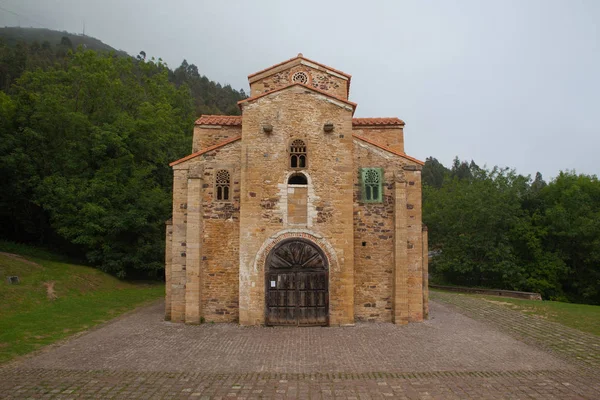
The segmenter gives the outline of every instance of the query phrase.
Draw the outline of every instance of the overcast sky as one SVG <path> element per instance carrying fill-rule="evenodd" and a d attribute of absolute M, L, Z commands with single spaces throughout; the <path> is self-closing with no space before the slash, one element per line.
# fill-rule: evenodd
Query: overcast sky
<path fill-rule="evenodd" d="M 600 175 L 600 128 L 600 0 L 510 0 L 320 1 L 299 0 L 295 1 L 61 0 L 0 0 L 0 26 L 38 26 L 80 33 L 85 20 L 85 33 L 134 56 L 143 50 L 150 56 L 161 57 L 172 67 L 177 67 L 183 59 L 198 66 L 200 72 L 211 79 L 248 92 L 247 75 L 292 57 L 298 53 L 352 75 L 350 99 L 358 104 L 355 117 L 379 117 L 398 116 L 405 121 L 406 153 L 421 159 L 432 155 L 448 166 L 455 156 L 489 166 L 509 166 L 524 174 L 543 173 L 546 179 L 556 176 L 560 170 L 574 169 L 578 172 Z"/>

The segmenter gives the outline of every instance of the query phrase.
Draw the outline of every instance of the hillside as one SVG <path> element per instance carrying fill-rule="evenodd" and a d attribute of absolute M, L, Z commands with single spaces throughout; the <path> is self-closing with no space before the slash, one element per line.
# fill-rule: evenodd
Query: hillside
<path fill-rule="evenodd" d="M 161 298 L 164 294 L 164 285 L 156 283 L 133 283 L 117 279 L 97 269 L 72 263 L 60 256 L 29 247 L 0 241 L 0 363 L 34 350 L 113 318 L 144 303 Z M 16 284 L 8 284 L 8 276 L 18 276 L 20 282 Z"/>
<path fill-rule="evenodd" d="M 146 61 L 146 54 L 142 51 L 134 57 L 95 38 L 56 30 L 33 28 L 6 27 L 0 29 L 0 91 L 8 92 L 24 72 L 39 68 L 46 70 L 60 64 L 64 65 L 70 50 L 76 50 L 81 45 L 84 50 L 92 50 L 103 53 L 112 52 L 122 57 L 130 57 L 140 62 Z M 239 115 L 240 111 L 237 102 L 248 97 L 243 89 L 237 90 L 228 85 L 223 85 L 208 78 L 200 73 L 194 64 L 190 64 L 184 59 L 179 67 L 168 70 L 169 81 L 176 86 L 186 85 L 189 89 L 192 97 L 196 116 L 203 114 L 216 114 Z M 161 55 L 156 55 L 155 59 L 159 59 Z"/>
<path fill-rule="evenodd" d="M 63 37 L 68 37 L 75 49 L 81 45 L 87 49 L 98 51 L 113 51 L 123 56 L 129 56 L 126 52 L 114 48 L 93 37 L 70 33 L 63 31 L 59 31 L 42 28 L 0 27 L 0 36 L 9 46 L 13 46 L 20 42 L 24 42 L 30 45 L 36 42 L 41 45 L 46 41 L 53 45 L 59 44 Z"/>

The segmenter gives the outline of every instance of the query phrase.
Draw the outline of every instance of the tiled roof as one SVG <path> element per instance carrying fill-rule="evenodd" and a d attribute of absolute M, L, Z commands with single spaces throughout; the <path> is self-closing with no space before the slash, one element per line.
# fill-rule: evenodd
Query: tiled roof
<path fill-rule="evenodd" d="M 336 96 L 330 93 L 307 85 L 298 82 L 294 82 L 290 84 L 252 97 L 242 100 L 237 103 L 240 108 L 242 103 L 253 101 L 262 97 L 269 95 L 273 93 L 287 89 L 294 86 L 300 86 L 310 90 L 334 99 L 352 106 L 353 114 L 358 104 Z"/>
<path fill-rule="evenodd" d="M 297 56 L 259 71 L 248 75 L 248 78 L 252 78 L 252 77 L 268 71 L 272 69 L 293 61 L 297 59 L 302 59 L 327 69 L 331 71 L 344 76 L 350 79 L 351 75 L 335 69 L 326 65 L 320 63 L 309 59 L 305 57 L 300 53 Z"/>
<path fill-rule="evenodd" d="M 398 118 L 394 117 L 388 118 L 353 118 L 352 122 L 354 126 L 371 126 L 392 125 L 405 125 L 404 121 L 403 121 Z"/>
<path fill-rule="evenodd" d="M 194 124 L 201 125 L 217 125 L 236 126 L 242 124 L 242 116 L 235 116 L 213 115 L 201 115 L 201 117 L 196 120 Z"/>
<path fill-rule="evenodd" d="M 207 115 L 203 115 L 194 122 L 198 125 L 213 125 L 236 126 L 242 126 L 242 117 L 240 116 Z M 398 125 L 402 126 L 406 124 L 401 119 L 394 117 L 389 118 L 353 118 L 352 121 L 353 126 L 383 126 Z"/>
<path fill-rule="evenodd" d="M 168 165 L 170 166 L 174 166 L 181 163 L 206 153 L 234 142 L 241 139 L 241 136 L 237 136 L 232 138 L 227 139 L 215 145 L 211 146 L 182 158 L 173 162 Z"/>
<path fill-rule="evenodd" d="M 416 163 L 420 165 L 424 165 L 424 162 L 400 152 L 394 150 L 388 147 L 369 139 L 359 135 L 353 133 L 353 137 L 360 140 L 370 144 L 381 149 L 411 161 Z"/>

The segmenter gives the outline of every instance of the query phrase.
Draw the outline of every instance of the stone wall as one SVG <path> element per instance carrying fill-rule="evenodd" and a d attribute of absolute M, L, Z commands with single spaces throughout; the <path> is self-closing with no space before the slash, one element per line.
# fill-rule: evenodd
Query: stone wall
<path fill-rule="evenodd" d="M 240 158 L 241 142 L 236 142 L 227 146 L 206 154 L 203 161 L 204 165 L 203 208 L 204 230 L 202 238 L 202 246 L 204 250 L 202 256 L 202 266 L 204 277 L 203 307 L 205 321 L 232 322 L 238 320 L 239 282 L 239 221 L 240 199 Z M 225 202 L 217 201 L 215 195 L 215 172 L 222 169 L 229 171 L 231 179 L 231 200 Z"/>
<path fill-rule="evenodd" d="M 422 270 L 423 266 L 422 203 L 421 170 L 414 165 L 409 164 L 404 166 L 405 170 L 405 178 L 407 185 L 407 232 L 408 280 L 408 289 L 409 321 L 423 321 L 423 277 Z"/>
<path fill-rule="evenodd" d="M 292 83 L 292 76 L 297 72 L 303 72 L 307 74 L 309 80 L 306 84 L 311 87 L 327 92 L 338 98 L 348 99 L 348 92 L 347 80 L 333 75 L 322 69 L 315 69 L 305 65 L 298 65 L 293 67 L 274 73 L 255 82 L 251 83 L 251 96 L 255 96 L 282 87 L 286 86 Z"/>
<path fill-rule="evenodd" d="M 181 322 L 185 321 L 185 298 L 186 276 L 186 249 L 187 245 L 186 241 L 187 229 L 187 195 L 188 173 L 187 169 L 174 169 L 173 184 L 173 197 L 171 247 L 172 252 L 171 259 L 170 278 L 171 286 L 170 295 L 171 311 L 170 316 L 172 321 L 177 322 Z"/>
<path fill-rule="evenodd" d="M 354 128 L 353 132 L 361 136 L 371 140 L 400 153 L 404 153 L 404 137 L 403 128 L 399 126 L 381 127 L 375 126 L 362 126 Z"/>
<path fill-rule="evenodd" d="M 174 186 L 174 215 L 172 229 L 172 249 L 170 282 L 171 320 L 176 321 L 185 321 L 189 323 L 198 323 L 202 320 L 220 322 L 233 322 L 238 320 L 239 255 L 240 155 L 241 145 L 239 141 L 213 150 L 173 167 L 176 180 Z M 215 188 L 215 172 L 221 169 L 229 170 L 231 179 L 231 201 L 217 201 L 214 196 Z"/>
<path fill-rule="evenodd" d="M 399 153 L 404 154 L 403 128 L 399 126 L 364 126 L 365 120 L 353 130 L 352 117 L 355 105 L 347 101 L 349 77 L 299 57 L 250 77 L 251 96 L 265 95 L 241 102 L 243 126 L 195 125 L 192 157 L 174 165 L 172 224 L 167 225 L 166 285 L 166 319 L 189 323 L 238 321 L 243 325 L 262 325 L 265 318 L 265 261 L 269 251 L 282 239 L 297 237 L 312 241 L 324 250 L 329 264 L 329 322 L 331 326 L 352 324 L 356 321 L 375 321 L 401 323 L 420 321 L 427 316 L 427 238 L 421 219 L 421 165 L 413 159 L 403 157 L 361 140 L 359 136 Z M 384 168 L 383 203 L 364 203 L 361 198 L 359 169 L 366 167 Z M 302 139 L 307 145 L 307 167 L 301 170 L 307 178 L 307 185 L 288 184 L 288 179 L 294 172 L 289 163 L 289 146 L 293 139 Z M 229 171 L 231 198 L 225 201 L 216 201 L 215 175 L 222 169 Z M 287 87 L 297 71 L 308 75 L 307 87 L 297 85 Z M 241 136 L 241 140 L 213 148 L 226 140 Z M 324 132 L 323 125 L 333 122 L 334 132 Z M 272 132 L 263 132 L 264 125 L 272 125 Z M 325 95 L 309 88 L 329 93 Z"/>
<path fill-rule="evenodd" d="M 335 326 L 354 323 L 353 258 L 352 179 L 354 172 L 352 160 L 348 155 L 352 153 L 352 108 L 345 103 L 311 92 L 301 87 L 293 87 L 286 90 L 268 95 L 243 106 L 242 169 L 240 237 L 240 323 L 246 325 L 264 324 L 264 265 L 255 265 L 257 255 L 263 246 L 284 230 L 291 228 L 304 228 L 326 238 L 331 245 L 338 261 L 338 269 L 330 269 L 330 323 Z M 287 178 L 289 174 L 288 145 L 293 138 L 299 138 L 307 142 L 308 156 L 308 216 L 306 226 L 286 225 L 287 213 Z M 323 124 L 329 121 L 334 122 L 334 133 L 324 133 Z M 274 127 L 271 134 L 262 133 L 261 126 L 266 123 Z"/>
<path fill-rule="evenodd" d="M 207 125 L 195 125 L 193 135 L 193 144 L 192 153 L 194 153 L 212 146 L 231 138 L 236 137 L 241 135 L 241 126 L 229 126 Z"/>
<path fill-rule="evenodd" d="M 395 221 L 396 213 L 400 211 L 406 228 L 406 259 L 398 266 L 405 271 L 397 271 L 406 274 L 406 293 L 408 305 L 406 319 L 412 321 L 421 321 L 423 313 L 422 272 L 422 255 L 415 252 L 422 251 L 420 185 L 420 168 L 414 163 L 356 139 L 354 146 L 354 225 L 355 279 L 355 314 L 357 320 L 393 322 L 395 260 L 404 256 L 396 253 L 395 247 L 397 236 L 401 232 L 396 232 Z M 383 203 L 362 203 L 361 198 L 359 168 L 379 167 L 384 169 Z M 400 184 L 405 186 L 406 197 L 399 202 L 405 205 L 406 210 L 395 210 L 397 191 L 395 187 Z M 419 232 L 419 238 L 414 233 L 417 228 Z M 417 291 L 420 298 L 416 298 Z M 420 306 L 420 313 L 416 311 Z"/>
<path fill-rule="evenodd" d="M 288 224 L 298 224 L 306 226 L 307 224 L 307 210 L 308 188 L 306 185 L 288 185 L 287 194 L 287 220 Z"/>

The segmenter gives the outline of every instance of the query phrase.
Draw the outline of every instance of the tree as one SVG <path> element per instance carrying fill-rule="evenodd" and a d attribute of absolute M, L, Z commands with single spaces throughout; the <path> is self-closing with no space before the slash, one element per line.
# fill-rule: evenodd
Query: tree
<path fill-rule="evenodd" d="M 467 164 L 456 160 L 454 170 L 464 172 L 455 174 L 454 178 L 447 181 L 439 190 L 425 185 L 424 221 L 429 228 L 432 247 L 440 249 L 442 253 L 432 261 L 432 270 L 447 281 L 460 284 L 516 289 L 520 287 L 524 280 L 524 273 L 512 248 L 510 232 L 519 222 L 521 217 L 519 195 L 526 185 L 526 179 L 513 171 L 495 168 L 489 171 L 479 169 L 472 173 Z"/>
<path fill-rule="evenodd" d="M 163 239 L 164 221 L 171 215 L 171 171 L 167 163 L 186 154 L 190 146 L 190 136 L 193 119 L 192 101 L 187 87 L 176 88 L 168 82 L 168 69 L 162 64 L 98 54 L 92 51 L 78 51 L 67 57 L 65 66 L 26 72 L 17 82 L 14 98 L 9 101 L 1 98 L 4 112 L 12 116 L 13 125 L 3 130 L 2 142 L 8 144 L 0 149 L 0 171 L 13 171 L 8 181 L 1 181 L 0 192 L 10 191 L 11 195 L 3 200 L 11 215 L 2 214 L 0 225 L 39 226 L 31 219 L 29 207 L 35 210 L 35 218 L 49 221 L 49 230 L 83 251 L 90 262 L 120 276 L 140 270 L 156 274 L 163 266 Z M 38 237 L 42 239 L 46 232 L 38 232 Z"/>
<path fill-rule="evenodd" d="M 440 189 L 444 182 L 450 171 L 440 163 L 437 159 L 429 156 L 426 160 L 422 170 L 422 179 L 424 184 Z"/>
<path fill-rule="evenodd" d="M 568 171 L 561 172 L 559 176 L 542 189 L 540 193 L 543 204 L 535 224 L 546 231 L 544 238 L 544 245 L 547 250 L 557 254 L 567 267 L 567 277 L 562 282 L 564 291 L 572 301 L 600 304 L 600 183 L 596 176 L 580 175 Z"/>
<path fill-rule="evenodd" d="M 63 36 L 61 39 L 60 45 L 66 47 L 70 49 L 73 49 L 73 46 L 71 41 L 69 37 L 67 36 Z"/>

